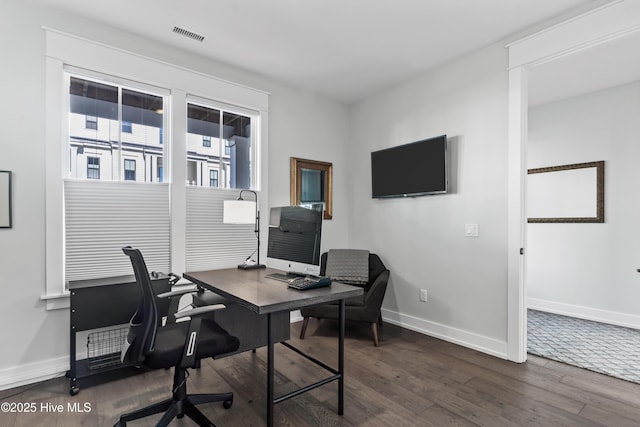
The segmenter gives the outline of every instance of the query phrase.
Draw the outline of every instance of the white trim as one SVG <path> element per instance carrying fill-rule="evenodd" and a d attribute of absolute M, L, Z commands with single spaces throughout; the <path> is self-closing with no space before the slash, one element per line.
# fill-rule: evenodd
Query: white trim
<path fill-rule="evenodd" d="M 526 173 L 525 154 L 525 147 L 527 128 L 527 73 L 523 66 L 509 71 L 508 118 L 508 177 L 507 181 L 508 195 L 507 289 L 507 336 L 509 360 L 521 363 L 526 361 L 526 317 L 521 315 L 525 309 L 526 292 L 525 287 L 525 257 L 520 254 L 521 248 L 525 248 L 526 236 L 526 228 L 523 219 L 525 215 L 525 181 L 524 177 Z"/>
<path fill-rule="evenodd" d="M 621 0 L 607 4 L 512 43 L 507 46 L 509 50 L 509 68 L 521 66 L 529 66 L 568 55 L 611 40 L 632 34 L 640 30 L 640 2 L 633 0 Z"/>
<path fill-rule="evenodd" d="M 520 192 L 513 190 L 511 180 L 515 178 L 517 185 L 524 180 L 526 174 L 527 78 L 528 70 L 536 66 L 609 41 L 636 33 L 640 30 L 640 2 L 632 0 L 618 0 L 558 24 L 508 45 L 509 53 L 509 141 L 509 162 L 508 222 L 508 326 L 508 331 L 509 355 L 517 361 L 526 360 L 526 306 L 523 301 L 526 296 L 526 284 L 524 278 L 526 271 L 526 231 L 520 233 L 519 228 L 525 230 L 526 220 L 524 205 L 526 186 L 522 187 Z M 525 249 L 525 256 L 521 260 L 516 258 L 513 253 L 518 234 Z M 522 206 L 520 218 L 516 217 L 516 209 L 518 205 Z M 517 267 L 519 280 L 517 287 L 514 271 Z M 521 171 L 519 176 L 514 176 L 517 169 Z M 515 156 L 519 152 L 522 158 Z"/>
<path fill-rule="evenodd" d="M 70 65 L 91 70 L 95 70 L 134 81 L 156 82 L 159 87 L 181 88 L 187 92 L 210 98 L 253 109 L 266 110 L 268 106 L 268 98 L 269 92 L 233 82 L 137 53 L 71 34 L 48 27 L 43 27 L 46 34 L 46 56 L 57 58 Z M 201 85 L 204 81 L 208 85 Z"/>
<path fill-rule="evenodd" d="M 45 107 L 46 113 L 45 142 L 45 212 L 45 295 L 58 294 L 64 290 L 64 267 L 65 263 L 64 254 L 64 209 L 63 182 L 65 159 L 63 145 L 59 140 L 66 134 L 63 122 L 63 104 L 65 99 L 63 86 L 64 78 L 63 65 L 62 61 L 47 57 L 45 61 L 46 72 Z M 47 300 L 47 309 L 53 308 Z"/>
<path fill-rule="evenodd" d="M 427 335 L 469 348 L 503 359 L 508 359 L 507 346 L 506 342 L 434 322 L 382 308 L 383 321 Z"/>
<path fill-rule="evenodd" d="M 599 309 L 557 302 L 534 298 L 528 298 L 528 308 L 530 309 L 558 314 L 578 318 L 640 330 L 640 315 L 636 315 Z"/>
<path fill-rule="evenodd" d="M 31 363 L 23 364 L 8 368 L 0 369 L 0 390 L 4 390 L 26 385 L 59 377 L 64 376 L 68 370 L 70 365 L 70 360 L 69 356 L 62 357 Z"/>

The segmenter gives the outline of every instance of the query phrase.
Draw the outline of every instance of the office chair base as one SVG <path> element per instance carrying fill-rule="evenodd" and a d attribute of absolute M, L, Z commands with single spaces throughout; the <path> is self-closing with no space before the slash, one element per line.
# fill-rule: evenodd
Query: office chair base
<path fill-rule="evenodd" d="M 233 392 L 206 394 L 187 394 L 186 389 L 186 369 L 176 369 L 174 373 L 174 391 L 171 399 L 168 399 L 130 413 L 122 415 L 114 427 L 126 427 L 127 422 L 147 417 L 154 414 L 165 413 L 159 421 L 156 426 L 168 426 L 171 421 L 175 418 L 181 418 L 186 415 L 197 423 L 198 425 L 206 427 L 215 427 L 215 425 L 195 406 L 199 404 L 218 402 L 222 401 L 225 409 L 231 408 L 233 401 Z"/>
<path fill-rule="evenodd" d="M 223 401 L 223 407 L 227 409 L 231 408 L 233 401 L 233 393 L 222 393 L 220 394 L 212 394 L 190 395 L 186 399 L 177 401 L 172 399 L 168 399 L 145 408 L 121 416 L 119 421 L 113 427 L 126 427 L 127 422 L 133 421 L 139 419 L 152 415 L 165 412 L 162 418 L 158 421 L 157 426 L 168 426 L 174 418 L 181 418 L 185 416 L 189 417 L 199 425 L 205 427 L 216 427 L 196 406 L 197 404 Z"/>

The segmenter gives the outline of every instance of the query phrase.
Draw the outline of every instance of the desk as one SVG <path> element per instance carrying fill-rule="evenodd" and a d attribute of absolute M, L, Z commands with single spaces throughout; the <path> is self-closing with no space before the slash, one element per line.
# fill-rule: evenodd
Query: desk
<path fill-rule="evenodd" d="M 301 291 L 289 288 L 286 283 L 265 277 L 265 275 L 279 271 L 273 269 L 241 270 L 235 269 L 214 270 L 183 273 L 185 278 L 203 287 L 226 297 L 261 315 L 267 315 L 267 426 L 272 427 L 274 416 L 273 410 L 275 404 L 338 379 L 338 413 L 343 416 L 344 408 L 344 354 L 345 308 L 344 299 L 364 294 L 362 288 L 335 282 L 329 287 Z M 339 300 L 339 324 L 338 369 L 336 370 L 306 354 L 286 342 L 281 343 L 334 374 L 318 382 L 278 397 L 274 396 L 274 348 L 272 314 L 284 311 L 288 312 L 302 307 Z"/>

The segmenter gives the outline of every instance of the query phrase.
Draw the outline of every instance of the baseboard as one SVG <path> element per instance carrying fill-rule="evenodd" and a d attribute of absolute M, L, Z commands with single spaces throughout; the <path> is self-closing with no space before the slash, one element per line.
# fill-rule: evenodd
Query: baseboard
<path fill-rule="evenodd" d="M 573 317 L 604 323 L 631 328 L 636 329 L 640 329 L 640 316 L 629 314 L 604 310 L 581 306 L 539 299 L 533 298 L 528 298 L 527 307 L 530 309 L 542 311 Z"/>
<path fill-rule="evenodd" d="M 416 317 L 396 312 L 382 308 L 382 314 L 383 320 L 389 323 L 446 341 L 482 352 L 503 359 L 508 359 L 507 343 L 503 341 L 473 333 Z"/>
<path fill-rule="evenodd" d="M 64 376 L 69 368 L 69 356 L 63 357 L 37 362 L 22 365 L 9 368 L 0 369 L 0 390 L 4 390 L 26 385 L 62 376 Z"/>

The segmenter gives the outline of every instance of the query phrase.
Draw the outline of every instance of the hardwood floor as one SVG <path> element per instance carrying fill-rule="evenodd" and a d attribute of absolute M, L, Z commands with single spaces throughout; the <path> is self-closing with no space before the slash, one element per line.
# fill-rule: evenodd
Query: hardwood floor
<path fill-rule="evenodd" d="M 368 326 L 348 323 L 346 348 L 345 415 L 337 416 L 337 384 L 333 383 L 279 404 L 275 408 L 276 426 L 390 426 L 394 427 L 419 426 L 640 426 L 640 385 L 533 356 L 524 364 L 516 364 L 433 338 L 387 324 L 380 327 L 380 347 L 373 347 Z M 34 385 L 0 392 L 0 402 L 36 403 L 36 413 L 0 412 L 0 426 L 112 426 L 121 413 L 146 405 L 169 396 L 173 371 L 158 370 L 81 389 L 77 396 L 69 397 L 67 379 L 59 378 Z M 187 388 L 191 393 L 232 390 L 235 394 L 233 407 L 227 411 L 219 404 L 200 405 L 200 409 L 219 426 L 263 426 L 266 409 L 266 352 L 265 348 L 218 360 L 204 360 L 201 370 L 191 370 Z M 276 395 L 326 377 L 324 371 L 282 346 L 276 346 Z M 305 340 L 297 339 L 301 323 L 292 324 L 292 343 L 333 366 L 337 366 L 337 324 L 331 321 L 311 319 Z M 62 413 L 43 412 L 40 404 L 63 405 Z M 80 413 L 67 410 L 75 403 L 90 405 L 90 411 Z M 127 424 L 131 426 L 153 426 L 158 416 Z M 175 426 L 195 426 L 189 419 L 174 421 Z"/>

